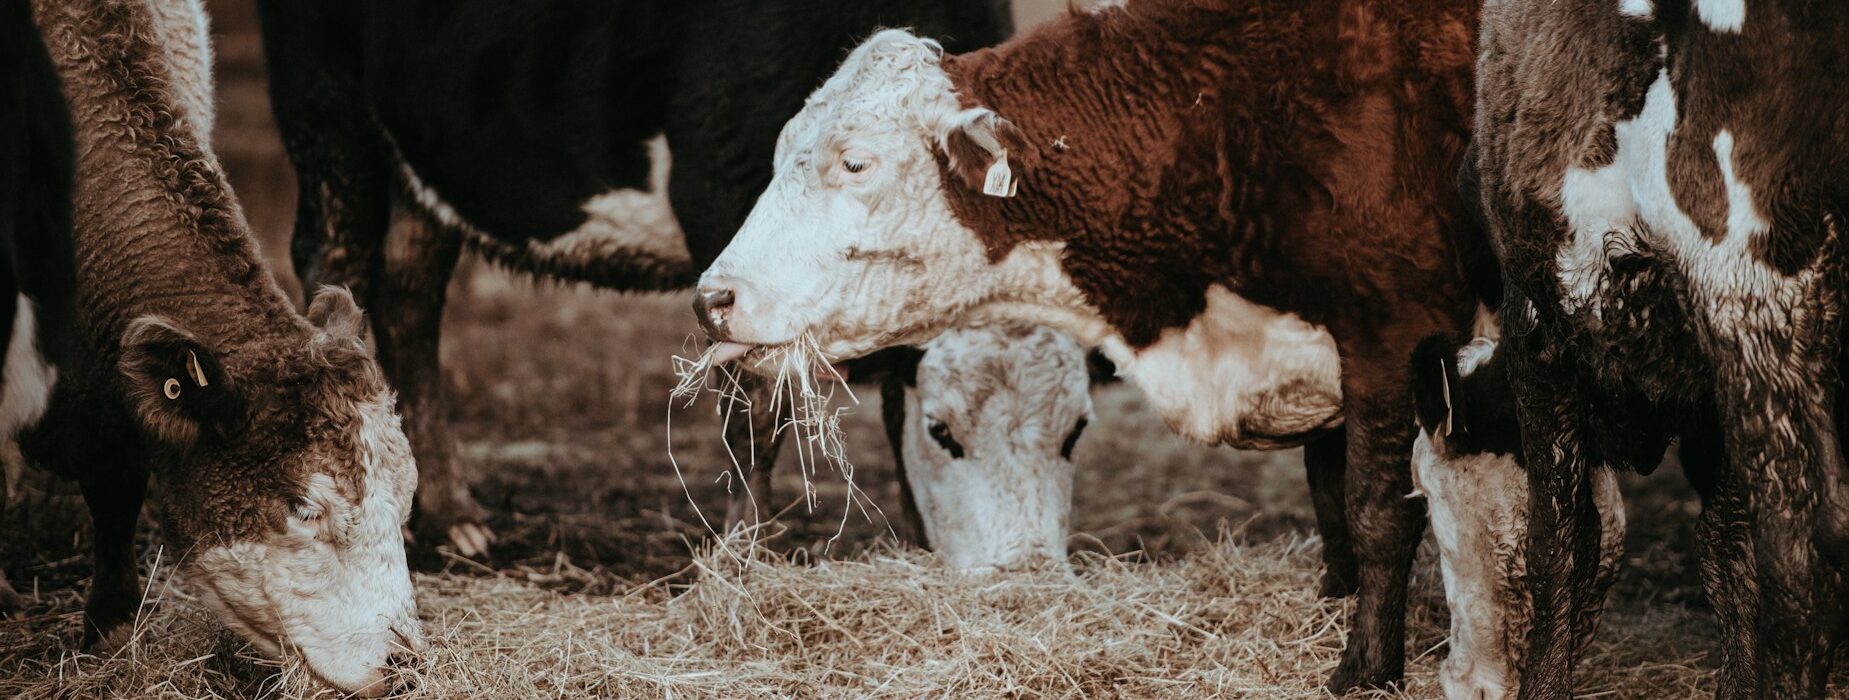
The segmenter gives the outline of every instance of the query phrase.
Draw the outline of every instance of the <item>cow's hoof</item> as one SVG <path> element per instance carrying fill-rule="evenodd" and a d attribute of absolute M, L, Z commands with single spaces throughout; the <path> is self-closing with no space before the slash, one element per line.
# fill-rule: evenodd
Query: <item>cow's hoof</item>
<path fill-rule="evenodd" d="M 492 543 L 496 541 L 496 535 L 482 523 L 466 522 L 452 525 L 447 529 L 448 542 L 462 556 L 473 558 L 486 556 Z"/>
<path fill-rule="evenodd" d="M 128 620 L 107 625 L 101 629 L 96 626 L 86 623 L 84 636 L 81 647 L 85 652 L 100 656 L 112 655 L 127 646 L 133 634 L 133 626 Z"/>
<path fill-rule="evenodd" d="M 1319 595 L 1324 598 L 1335 599 L 1345 598 L 1355 595 L 1358 589 L 1353 576 L 1344 576 L 1334 567 L 1327 567 L 1322 575 L 1319 584 Z"/>
<path fill-rule="evenodd" d="M 1403 674 L 1398 671 L 1361 669 L 1345 660 L 1338 667 L 1327 684 L 1327 689 L 1331 694 L 1339 696 L 1355 691 L 1366 690 L 1393 690 L 1399 686 Z"/>
<path fill-rule="evenodd" d="M 0 579 L 0 617 L 15 618 L 25 612 L 27 604 L 26 599 L 5 583 L 4 579 Z"/>

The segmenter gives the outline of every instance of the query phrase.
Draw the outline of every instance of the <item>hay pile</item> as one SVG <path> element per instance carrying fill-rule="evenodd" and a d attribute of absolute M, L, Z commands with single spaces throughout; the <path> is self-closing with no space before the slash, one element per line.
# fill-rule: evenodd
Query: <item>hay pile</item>
<path fill-rule="evenodd" d="M 408 674 L 412 698 L 521 697 L 745 698 L 752 697 L 1150 697 L 1306 698 L 1323 696 L 1319 686 L 1339 658 L 1348 603 L 1316 598 L 1316 544 L 1301 539 L 1254 545 L 1223 542 L 1175 562 L 1136 565 L 1092 554 L 1076 557 L 1076 577 L 1050 571 L 1004 578 L 963 576 L 937 566 L 926 553 L 883 550 L 845 561 L 795 562 L 733 540 L 695 557 L 696 579 L 682 591 L 657 582 L 616 597 L 562 595 L 511 579 L 419 575 L 420 611 L 433 645 L 424 668 Z M 298 664 L 263 661 L 215 624 L 178 587 L 154 584 L 137 640 L 114 658 L 72 654 L 78 632 L 77 601 L 69 613 L 0 624 L 0 698 L 107 697 L 335 697 L 310 682 Z M 1625 658 L 1662 658 L 1652 634 L 1672 635 L 1688 621 L 1679 619 L 1643 636 L 1602 643 L 1591 660 L 1585 690 L 1599 697 L 1685 697 L 1706 687 L 1707 671 L 1685 664 L 1639 665 Z M 1413 605 L 1407 697 L 1435 697 L 1434 668 L 1442 653 L 1440 604 L 1423 594 Z M 1639 620 L 1610 616 L 1607 627 L 1638 633 Z"/>

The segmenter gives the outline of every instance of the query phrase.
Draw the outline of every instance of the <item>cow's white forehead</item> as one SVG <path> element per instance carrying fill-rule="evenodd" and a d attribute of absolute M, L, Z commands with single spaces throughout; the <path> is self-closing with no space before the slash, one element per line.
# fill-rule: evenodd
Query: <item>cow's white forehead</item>
<path fill-rule="evenodd" d="M 1002 323 L 953 328 L 924 345 L 925 353 L 918 369 L 918 383 L 933 411 L 969 416 L 995 412 L 1025 412 L 1030 415 L 1009 416 L 1004 422 L 1017 429 L 1024 421 L 1047 419 L 1063 422 L 1074 412 L 1089 413 L 1089 381 L 1084 365 L 1084 352 L 1072 338 L 1048 328 Z"/>
<path fill-rule="evenodd" d="M 841 131 L 883 126 L 927 130 L 934 129 L 940 119 L 957 110 L 951 80 L 939 65 L 944 51 L 937 41 L 922 38 L 904 30 L 884 30 L 871 37 L 852 52 L 833 75 L 808 98 L 803 109 L 786 126 L 778 145 L 778 164 L 780 169 L 796 154 Z"/>

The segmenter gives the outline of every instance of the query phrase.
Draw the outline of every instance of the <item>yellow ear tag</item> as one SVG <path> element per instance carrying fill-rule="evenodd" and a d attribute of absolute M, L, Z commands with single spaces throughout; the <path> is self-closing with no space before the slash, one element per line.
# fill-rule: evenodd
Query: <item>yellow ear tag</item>
<path fill-rule="evenodd" d="M 1016 188 L 1005 150 L 987 171 L 983 188 L 984 195 L 1000 197 L 1014 197 Z"/>
<path fill-rule="evenodd" d="M 1453 415 L 1454 411 L 1452 400 L 1451 391 L 1448 380 L 1448 368 L 1441 359 L 1441 378 L 1443 386 L 1443 395 L 1446 406 L 1446 413 L 1444 421 L 1440 429 L 1440 435 L 1447 437 L 1451 435 L 1453 430 Z"/>
<path fill-rule="evenodd" d="M 188 356 L 186 366 L 189 374 L 199 388 L 207 387 L 209 383 L 194 352 L 188 349 Z"/>
<path fill-rule="evenodd" d="M 164 394 L 170 400 L 177 400 L 181 394 L 181 382 L 176 378 L 168 378 L 164 384 Z"/>

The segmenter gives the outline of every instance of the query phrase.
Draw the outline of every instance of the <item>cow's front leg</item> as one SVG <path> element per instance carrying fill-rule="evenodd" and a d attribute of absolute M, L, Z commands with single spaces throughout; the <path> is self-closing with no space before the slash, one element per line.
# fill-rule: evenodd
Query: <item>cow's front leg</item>
<path fill-rule="evenodd" d="M 744 399 L 726 406 L 725 439 L 733 464 L 725 524 L 727 533 L 742 528 L 752 529 L 755 537 L 756 527 L 771 520 L 773 470 L 780 450 L 783 422 L 789 418 L 787 411 L 780 413 L 770 409 L 775 403 L 770 381 L 749 373 L 740 373 L 737 379 Z"/>
<path fill-rule="evenodd" d="M 81 488 L 93 521 L 93 578 L 85 609 L 83 648 L 105 652 L 115 650 L 127 641 L 141 598 L 135 559 L 134 536 L 145 494 L 147 475 L 141 468 L 132 468 L 122 474 L 92 476 L 81 483 Z"/>
<path fill-rule="evenodd" d="M 1344 380 L 1348 470 L 1345 477 L 1347 518 L 1357 559 L 1358 601 L 1351 619 L 1350 636 L 1341 661 L 1328 686 L 1337 695 L 1356 688 L 1381 687 L 1398 682 L 1403 675 L 1406 596 L 1410 570 L 1425 524 L 1424 502 L 1411 498 L 1410 456 L 1415 424 L 1407 391 L 1383 391 L 1380 384 L 1370 385 L 1367 379 L 1381 377 L 1352 366 L 1346 367 Z M 1396 376 L 1405 372 L 1395 361 Z"/>
<path fill-rule="evenodd" d="M 484 556 L 494 536 L 485 524 L 488 513 L 474 499 L 451 433 L 439 358 L 442 316 L 449 279 L 459 259 L 462 238 L 401 203 L 395 207 L 370 310 L 381 365 L 398 395 L 397 407 L 417 461 L 419 478 L 416 501 L 418 531 L 429 541 L 444 537 L 463 556 Z"/>
<path fill-rule="evenodd" d="M 1347 433 L 1343 427 L 1307 442 L 1304 448 L 1304 462 L 1319 534 L 1322 541 L 1322 558 L 1325 568 L 1320 581 L 1319 592 L 1323 597 L 1340 598 L 1354 594 L 1358 575 L 1354 549 L 1345 509 L 1344 480 L 1346 467 Z"/>
<path fill-rule="evenodd" d="M 1602 522 L 1594 499 L 1594 469 L 1601 468 L 1589 457 L 1587 435 L 1580 420 L 1590 402 L 1581 395 L 1577 368 L 1569 348 L 1546 347 L 1549 335 L 1537 329 L 1504 345 L 1510 353 L 1510 381 L 1515 394 L 1528 476 L 1528 526 L 1525 561 L 1532 616 L 1526 638 L 1526 654 L 1521 660 L 1520 697 L 1564 700 L 1572 695 L 1574 663 L 1596 628 L 1612 565 L 1602 562 Z"/>
<path fill-rule="evenodd" d="M 1842 621 L 1843 588 L 1824 539 L 1833 524 L 1830 493 L 1839 486 L 1844 465 L 1831 411 L 1837 389 L 1821 379 L 1825 372 L 1802 372 L 1803 377 L 1745 376 L 1766 364 L 1735 360 L 1720 362 L 1720 400 L 1727 455 L 1704 508 L 1702 524 L 1704 578 L 1722 626 L 1723 664 L 1717 696 L 1723 698 L 1822 698 L 1825 693 L 1835 633 Z"/>

